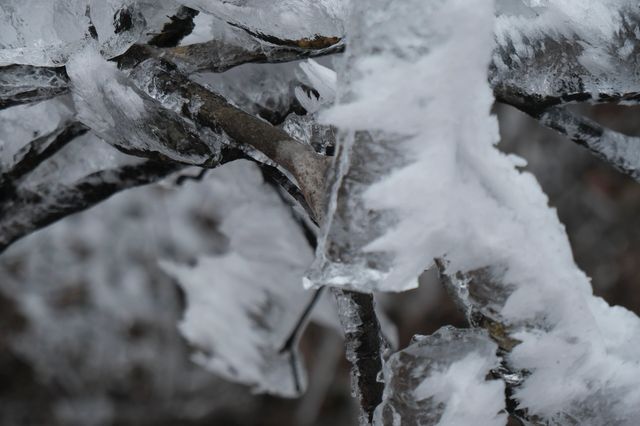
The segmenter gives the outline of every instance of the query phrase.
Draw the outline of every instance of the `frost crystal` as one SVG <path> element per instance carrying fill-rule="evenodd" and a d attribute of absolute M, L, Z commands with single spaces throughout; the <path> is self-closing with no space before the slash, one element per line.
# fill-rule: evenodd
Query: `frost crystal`
<path fill-rule="evenodd" d="M 341 131 L 336 168 L 337 172 L 324 233 L 310 279 L 317 284 L 346 285 L 362 290 L 384 290 L 401 291 L 412 285 L 419 274 L 443 248 L 437 241 L 446 237 L 437 229 L 444 217 L 451 219 L 458 195 L 451 190 L 457 181 L 465 178 L 459 174 L 457 151 L 491 149 L 497 138 L 497 122 L 488 113 L 494 99 L 486 82 L 487 68 L 492 48 L 493 3 L 489 1 L 474 0 L 473 4 L 457 1 L 451 3 L 412 1 L 399 4 L 384 0 L 378 0 L 372 4 L 355 4 L 345 68 L 339 75 L 338 105 L 324 114 L 324 121 L 337 126 Z"/>
<path fill-rule="evenodd" d="M 385 386 L 383 401 L 376 410 L 374 421 L 375 426 L 387 425 L 392 426 L 411 425 L 422 426 L 449 426 L 464 425 L 503 426 L 506 422 L 506 414 L 504 414 L 504 385 L 501 381 L 486 379 L 491 371 L 499 366 L 500 362 L 496 354 L 497 346 L 484 331 L 472 330 L 462 330 L 451 327 L 444 327 L 431 336 L 415 336 L 411 345 L 390 357 L 384 368 Z"/>
<path fill-rule="evenodd" d="M 231 164 L 213 172 L 210 189 L 212 196 L 222 206 L 220 230 L 229 240 L 229 250 L 216 257 L 201 257 L 195 266 L 163 263 L 164 269 L 178 281 L 187 294 L 188 308 L 179 329 L 197 350 L 194 360 L 209 370 L 230 380 L 250 385 L 258 392 L 267 392 L 289 397 L 299 395 L 306 387 L 306 376 L 298 361 L 297 352 L 282 351 L 284 344 L 312 294 L 302 289 L 301 278 L 312 257 L 312 252 L 299 227 L 275 193 L 267 188 L 255 166 L 244 162 Z"/>

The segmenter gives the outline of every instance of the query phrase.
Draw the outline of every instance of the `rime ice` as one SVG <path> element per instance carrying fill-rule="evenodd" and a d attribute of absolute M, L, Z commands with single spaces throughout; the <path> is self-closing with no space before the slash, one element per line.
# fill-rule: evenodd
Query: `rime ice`
<path fill-rule="evenodd" d="M 640 337 L 640 319 L 624 309 L 611 307 L 593 295 L 588 278 L 575 266 L 565 231 L 534 177 L 516 169 L 522 160 L 498 152 L 495 145 L 498 140 L 497 121 L 489 114 L 494 99 L 486 78 L 493 50 L 493 4 L 489 1 L 413 2 L 400 4 L 380 1 L 356 9 L 344 70 L 338 74 L 338 104 L 324 113 L 324 122 L 338 126 L 340 133 L 333 192 L 324 234 L 310 278 L 313 283 L 352 287 L 364 291 L 400 291 L 435 259 L 445 257 L 449 275 L 460 271 L 470 273 L 468 281 L 460 280 L 476 298 L 461 297 L 468 308 L 478 308 L 502 326 L 507 364 L 515 374 L 528 371 L 514 395 L 520 407 L 554 424 L 573 418 L 584 424 L 596 424 L 606 418 L 625 426 L 638 418 L 640 370 L 637 360 Z M 589 37 L 609 37 L 616 21 L 608 13 L 600 30 Z M 602 6 L 591 3 L 565 11 L 579 20 L 581 12 Z M 482 292 L 483 281 L 492 283 L 491 292 Z M 376 11 L 386 7 L 383 20 Z M 566 21 L 543 21 L 560 26 Z M 585 25 L 591 25 L 596 15 L 591 15 Z M 551 1 L 548 9 L 561 7 Z M 585 407 L 598 406 L 597 413 Z"/>
<path fill-rule="evenodd" d="M 500 361 L 496 354 L 497 346 L 485 332 L 476 330 L 463 330 L 445 326 L 430 336 L 416 336 L 408 347 L 392 355 L 384 367 L 384 377 L 386 382 L 383 401 L 376 410 L 374 425 L 379 426 L 387 425 L 446 426 L 467 425 L 500 426 L 506 423 L 504 400 L 504 385 L 501 381 L 486 379 L 491 371 L 499 366 Z"/>
<path fill-rule="evenodd" d="M 255 166 L 245 162 L 230 164 L 226 168 L 214 171 L 209 190 L 220 206 L 221 232 L 229 238 L 229 250 L 217 256 L 201 257 L 195 266 L 164 263 L 163 268 L 178 281 L 187 295 L 188 307 L 180 327 L 181 332 L 199 350 L 193 359 L 209 370 L 230 380 L 250 385 L 256 392 L 265 392 L 290 397 L 301 394 L 306 386 L 306 375 L 298 360 L 297 350 L 294 344 L 293 353 L 281 350 L 288 336 L 312 294 L 301 288 L 301 277 L 312 256 L 312 252 L 298 226 L 273 191 L 266 188 Z"/>

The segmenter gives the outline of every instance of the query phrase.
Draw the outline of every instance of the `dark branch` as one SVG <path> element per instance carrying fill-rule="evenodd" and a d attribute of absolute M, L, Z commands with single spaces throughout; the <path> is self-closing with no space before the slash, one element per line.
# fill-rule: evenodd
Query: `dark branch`
<path fill-rule="evenodd" d="M 286 46 L 304 49 L 324 49 L 337 44 L 341 41 L 341 37 L 331 36 L 326 36 L 316 35 L 312 38 L 304 38 L 295 40 L 291 39 L 284 39 L 258 32 L 253 31 L 246 27 L 236 23 L 228 22 L 229 25 L 240 29 L 255 38 L 277 46 Z"/>
<path fill-rule="evenodd" d="M 354 395 L 358 398 L 361 410 L 361 423 L 372 424 L 374 410 L 381 403 L 384 388 L 384 384 L 378 381 L 378 377 L 382 369 L 382 352 L 387 346 L 382 336 L 378 319 L 375 313 L 373 295 L 337 289 L 333 289 L 337 302 L 340 319 L 345 335 L 345 341 L 347 358 L 352 365 L 352 387 Z"/>
<path fill-rule="evenodd" d="M 268 181 L 272 182 L 285 191 L 308 213 L 310 218 L 314 219 L 314 214 L 301 191 L 287 176 L 276 167 L 265 164 L 258 163 L 264 176 Z"/>
<path fill-rule="evenodd" d="M 176 186 L 180 186 L 184 185 L 185 182 L 190 180 L 198 182 L 202 180 L 206 175 L 209 170 L 210 169 L 202 168 L 196 175 L 184 174 L 181 175 L 176 178 Z"/>
<path fill-rule="evenodd" d="M 117 168 L 93 173 L 79 180 L 72 185 L 50 184 L 44 184 L 32 189 L 19 189 L 10 200 L 5 200 L 0 208 L 0 254 L 14 242 L 69 215 L 88 209 L 118 192 L 135 187 L 155 182 L 184 167 L 175 163 L 159 163 L 151 161 L 147 161 L 137 165 L 128 165 Z"/>
<path fill-rule="evenodd" d="M 0 174 L 0 188 L 16 187 L 23 178 L 46 160 L 51 157 L 75 138 L 84 134 L 90 129 L 78 122 L 71 122 L 64 125 L 52 132 L 36 139 L 30 142 L 17 153 L 14 157 L 12 165 L 8 167 L 7 171 Z"/>
<path fill-rule="evenodd" d="M 285 341 L 279 352 L 282 353 L 289 352 L 294 353 L 294 348 L 298 342 L 309 321 L 312 311 L 320 300 L 324 292 L 325 287 L 322 287 L 315 291 L 315 292 L 298 319 L 291 332 Z"/>
<path fill-rule="evenodd" d="M 27 65 L 9 65 L 11 66 L 0 67 L 0 110 L 9 107 L 22 104 L 42 101 L 67 93 L 69 89 L 69 79 L 64 68 L 44 67 L 38 67 Z"/>

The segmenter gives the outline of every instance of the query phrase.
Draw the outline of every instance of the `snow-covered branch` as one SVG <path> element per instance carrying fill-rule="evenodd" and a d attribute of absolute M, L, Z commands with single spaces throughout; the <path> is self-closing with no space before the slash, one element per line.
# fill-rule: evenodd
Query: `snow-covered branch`
<path fill-rule="evenodd" d="M 525 96 L 527 103 L 550 106 L 572 102 L 638 102 L 640 91 L 640 80 L 637 73 L 640 42 L 637 37 L 640 15 L 636 2 L 625 0 L 598 2 L 530 2 L 533 6 L 525 6 L 524 2 L 498 1 L 498 14 L 495 26 L 496 47 L 493 53 L 489 77 L 492 87 L 500 93 Z"/>

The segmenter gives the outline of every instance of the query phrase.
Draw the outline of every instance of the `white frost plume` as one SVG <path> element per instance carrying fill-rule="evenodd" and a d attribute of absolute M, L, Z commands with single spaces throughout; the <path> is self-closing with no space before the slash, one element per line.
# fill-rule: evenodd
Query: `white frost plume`
<path fill-rule="evenodd" d="M 299 395 L 306 387 L 306 375 L 298 360 L 297 350 L 294 344 L 293 353 L 281 350 L 312 294 L 302 289 L 301 278 L 312 257 L 312 251 L 300 228 L 275 192 L 263 183 L 259 170 L 252 163 L 236 162 L 214 171 L 209 183 L 210 194 L 221 205 L 219 230 L 229 238 L 229 250 L 218 256 L 200 258 L 195 266 L 162 263 L 163 268 L 180 283 L 187 296 L 188 307 L 180 326 L 181 332 L 197 350 L 194 360 L 207 369 L 229 380 L 250 385 L 257 392 L 265 392 L 290 397 Z"/>
<path fill-rule="evenodd" d="M 501 380 L 486 380 L 489 373 L 500 365 L 500 361 L 496 354 L 497 346 L 484 331 L 443 327 L 431 336 L 416 336 L 408 347 L 392 356 L 385 365 L 384 374 L 386 382 L 383 401 L 376 410 L 374 425 L 379 426 L 385 425 L 448 426 L 468 425 L 499 426 L 506 424 L 504 384 Z"/>
<path fill-rule="evenodd" d="M 497 121 L 490 114 L 493 97 L 487 82 L 487 69 L 492 48 L 493 2 L 485 0 L 443 2 L 410 1 L 401 5 L 387 0 L 377 0 L 374 4 L 356 5 L 353 12 L 354 22 L 344 70 L 338 76 L 338 104 L 324 114 L 324 121 L 338 127 L 342 133 L 336 167 L 339 173 L 325 227 L 326 241 L 321 241 L 315 266 L 310 277 L 315 284 L 348 285 L 363 290 L 401 291 L 414 284 L 416 278 L 433 259 L 451 250 L 450 245 L 467 242 L 453 240 L 442 228 L 447 224 L 461 237 L 476 216 L 468 217 L 456 204 L 465 202 L 466 195 L 476 198 L 483 196 L 463 187 L 474 184 L 475 158 L 485 151 L 498 153 L 493 146 L 498 136 Z M 505 157 L 502 167 L 512 168 L 512 162 Z M 371 131 L 370 136 L 364 136 L 360 130 Z M 378 10 L 386 10 L 383 18 Z"/>
<path fill-rule="evenodd" d="M 640 417 L 640 320 L 623 308 L 612 308 L 593 294 L 588 278 L 575 265 L 565 230 L 533 175 L 516 170 L 523 160 L 502 153 L 494 146 L 498 141 L 497 120 L 489 113 L 494 100 L 486 76 L 493 46 L 493 2 L 488 0 L 416 1 L 402 3 L 380 0 L 355 8 L 355 23 L 344 71 L 339 76 L 338 104 L 323 115 L 325 122 L 336 125 L 342 132 L 336 165 L 339 172 L 317 258 L 309 276 L 311 283 L 353 287 L 366 291 L 402 291 L 434 259 L 446 257 L 448 273 L 484 271 L 499 288 L 489 301 L 512 336 L 521 342 L 507 358 L 510 368 L 531 372 L 514 394 L 521 408 L 550 421 L 580 420 L 580 424 L 595 424 L 606 417 L 628 426 Z"/>

